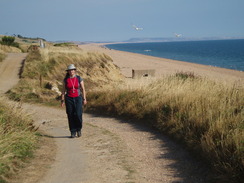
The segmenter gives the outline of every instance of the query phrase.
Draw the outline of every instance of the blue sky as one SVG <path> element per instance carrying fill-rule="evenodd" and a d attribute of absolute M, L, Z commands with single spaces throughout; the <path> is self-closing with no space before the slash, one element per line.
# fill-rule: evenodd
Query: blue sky
<path fill-rule="evenodd" d="M 193 37 L 197 38 L 204 37 L 244 37 L 244 0 L 0 0 L 0 34 L 10 35 L 17 34 L 29 37 L 41 37 L 50 41 L 66 40 L 71 41 L 124 41 L 133 38 L 146 37 L 153 38 L 174 37 L 173 32 L 180 33 L 185 37 Z M 132 24 L 143 27 L 143 31 L 137 31 L 132 28 Z"/>

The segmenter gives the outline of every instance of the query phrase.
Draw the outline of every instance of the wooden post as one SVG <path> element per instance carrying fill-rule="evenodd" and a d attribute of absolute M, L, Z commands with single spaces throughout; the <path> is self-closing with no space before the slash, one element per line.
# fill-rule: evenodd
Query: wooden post
<path fill-rule="evenodd" d="M 43 82 L 43 79 L 41 73 L 39 78 L 40 82 L 40 86 L 42 89 L 43 84 L 42 86 Z"/>

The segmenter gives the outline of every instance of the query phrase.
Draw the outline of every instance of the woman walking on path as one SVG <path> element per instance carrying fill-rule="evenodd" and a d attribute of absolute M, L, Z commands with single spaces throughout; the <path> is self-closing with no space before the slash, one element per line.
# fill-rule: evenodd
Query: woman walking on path
<path fill-rule="evenodd" d="M 83 80 L 80 76 L 76 75 L 76 69 L 73 63 L 72 65 L 69 65 L 66 71 L 67 71 L 66 77 L 64 78 L 62 95 L 61 98 L 61 106 L 63 107 L 65 102 L 67 116 L 68 118 L 69 129 L 71 133 L 71 138 L 74 138 L 77 133 L 77 137 L 81 137 L 82 121 L 83 123 L 82 114 L 82 107 L 84 103 L 84 105 L 87 103 L 86 98 L 86 94 Z"/>

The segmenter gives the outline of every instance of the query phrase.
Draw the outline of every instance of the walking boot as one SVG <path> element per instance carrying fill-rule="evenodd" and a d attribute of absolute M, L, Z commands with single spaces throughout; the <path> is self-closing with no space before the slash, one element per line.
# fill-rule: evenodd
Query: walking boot
<path fill-rule="evenodd" d="M 71 132 L 71 138 L 75 138 L 76 134 L 76 132 Z"/>
<path fill-rule="evenodd" d="M 81 130 L 77 131 L 77 136 L 80 137 L 81 137 L 81 131 L 79 131 Z"/>

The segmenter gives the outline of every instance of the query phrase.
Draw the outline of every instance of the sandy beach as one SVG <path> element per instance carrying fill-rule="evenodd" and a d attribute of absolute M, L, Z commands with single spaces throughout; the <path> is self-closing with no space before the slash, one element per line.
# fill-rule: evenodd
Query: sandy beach
<path fill-rule="evenodd" d="M 155 77 L 161 77 L 167 75 L 171 75 L 178 72 L 191 72 L 195 74 L 203 77 L 207 77 L 214 80 L 220 80 L 227 83 L 234 82 L 243 85 L 244 83 L 244 72 L 233 70 L 222 68 L 208 66 L 204 65 L 185 62 L 162 58 L 133 53 L 121 51 L 113 50 L 103 46 L 107 44 L 85 44 L 83 45 L 79 45 L 79 47 L 86 51 L 93 51 L 101 53 L 104 53 L 108 55 L 112 58 L 114 63 L 120 68 L 123 75 L 128 78 L 132 77 L 132 69 L 137 70 L 142 70 L 155 69 Z"/>

